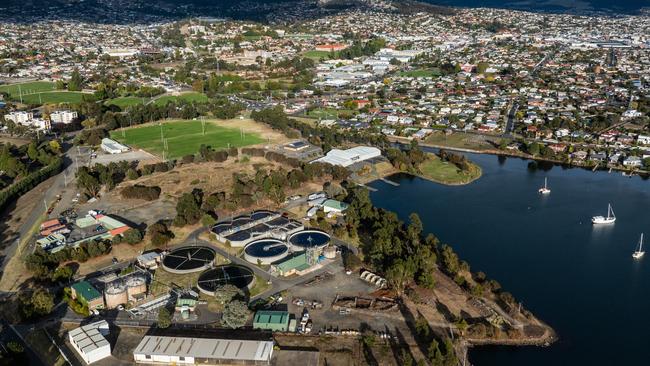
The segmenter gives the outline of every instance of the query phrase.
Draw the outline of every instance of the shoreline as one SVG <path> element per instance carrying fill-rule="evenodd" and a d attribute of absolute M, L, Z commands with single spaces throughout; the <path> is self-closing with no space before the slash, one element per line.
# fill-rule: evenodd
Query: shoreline
<path fill-rule="evenodd" d="M 493 149 L 480 150 L 440 145 L 423 142 L 418 142 L 418 145 L 422 147 L 437 149 L 442 149 L 451 151 L 476 154 L 490 155 L 519 158 L 539 162 L 544 162 L 563 165 L 574 168 L 581 168 L 595 171 L 599 170 L 604 171 L 610 170 L 617 171 L 624 173 L 630 173 L 644 177 L 650 177 L 650 172 L 637 169 L 630 170 L 619 166 L 603 166 L 600 164 L 593 166 L 579 163 L 575 161 L 566 162 L 568 161 L 540 157 L 531 155 L 521 152 L 517 152 Z M 396 143 L 403 144 L 412 140 L 402 137 L 390 136 L 389 141 Z"/>

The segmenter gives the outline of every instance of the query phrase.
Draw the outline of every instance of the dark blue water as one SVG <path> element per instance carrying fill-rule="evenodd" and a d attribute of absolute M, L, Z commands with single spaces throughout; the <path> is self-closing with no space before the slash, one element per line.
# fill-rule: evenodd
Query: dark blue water
<path fill-rule="evenodd" d="M 549 171 L 528 171 L 528 161 L 517 159 L 498 160 L 496 156 L 470 155 L 483 169 L 483 176 L 473 184 L 457 187 L 444 186 L 409 176 L 391 177 L 401 184 L 397 187 L 379 181 L 371 184 L 380 191 L 370 194 L 375 205 L 397 212 L 403 220 L 412 212 L 419 213 L 426 231 L 436 234 L 442 242 L 452 245 L 462 258 L 468 261 L 475 271 L 481 270 L 498 281 L 530 310 L 557 330 L 560 341 L 547 348 L 527 347 L 518 348 L 488 347 L 472 350 L 469 361 L 478 366 L 538 365 L 650 365 L 650 348 L 647 336 L 650 323 L 650 256 L 636 262 L 631 255 L 643 230 L 650 235 L 650 183 L 637 177 L 627 178 L 620 174 L 554 167 Z M 608 201 L 612 203 L 618 221 L 610 227 L 593 227 L 589 219 L 595 215 L 606 215 Z M 537 192 L 547 175 L 552 193 L 547 197 L 541 197 Z"/>
<path fill-rule="evenodd" d="M 552 1 L 510 0 L 512 1 L 496 0 L 424 0 L 426 2 L 438 5 L 443 5 L 457 7 L 463 7 L 474 8 L 479 7 L 498 8 L 513 9 L 529 11 L 561 12 L 574 10 L 605 11 L 632 13 L 639 11 L 642 8 L 650 6 L 650 1 L 646 0 L 619 0 L 615 1 L 599 0 L 574 0 Z"/>

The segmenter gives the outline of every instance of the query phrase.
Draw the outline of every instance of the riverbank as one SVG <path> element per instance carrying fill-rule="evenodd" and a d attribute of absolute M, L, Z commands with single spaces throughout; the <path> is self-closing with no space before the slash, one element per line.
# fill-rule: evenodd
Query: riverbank
<path fill-rule="evenodd" d="M 422 178 L 441 184 L 453 186 L 464 185 L 468 184 L 480 178 L 482 174 L 482 169 L 476 164 L 468 160 L 464 161 L 468 169 L 462 169 L 453 163 L 448 161 L 444 161 L 438 156 L 428 152 L 426 161 L 420 164 L 419 168 L 421 173 L 416 175 Z"/>
<path fill-rule="evenodd" d="M 480 149 L 462 148 L 437 144 L 433 144 L 419 141 L 418 146 L 436 149 L 441 149 L 458 152 L 477 154 L 493 155 L 509 157 L 515 157 L 534 161 L 565 165 L 571 167 L 605 171 L 610 170 L 626 173 L 636 174 L 642 176 L 650 176 L 650 172 L 638 169 L 631 169 L 619 166 L 607 166 L 584 163 L 575 160 L 569 161 L 547 158 L 528 154 L 518 151 L 511 150 L 489 149 Z M 411 140 L 405 137 L 389 136 L 389 141 L 402 144 L 410 144 Z"/>

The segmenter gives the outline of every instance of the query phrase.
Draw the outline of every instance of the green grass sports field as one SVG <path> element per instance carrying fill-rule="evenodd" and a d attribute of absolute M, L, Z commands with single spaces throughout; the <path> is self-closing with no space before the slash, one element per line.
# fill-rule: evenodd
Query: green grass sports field
<path fill-rule="evenodd" d="M 167 147 L 165 158 L 180 158 L 185 155 L 198 153 L 200 145 L 204 144 L 215 149 L 227 148 L 229 144 L 236 147 L 258 144 L 264 141 L 259 135 L 247 133 L 242 137 L 239 129 L 222 127 L 209 121 L 205 121 L 205 134 L 203 133 L 201 121 L 168 121 L 162 122 L 162 135 L 166 141 Z M 161 125 L 157 123 L 152 125 L 124 129 L 111 132 L 111 138 L 128 145 L 140 148 L 162 157 L 163 147 L 161 140 Z"/>
<path fill-rule="evenodd" d="M 21 101 L 21 94 L 22 94 L 22 103 L 33 104 L 58 103 L 79 103 L 83 100 L 84 93 L 78 92 L 70 92 L 63 90 L 55 90 L 55 83 L 44 81 L 34 81 L 36 82 L 31 82 L 16 84 L 4 85 L 0 86 L 0 92 L 5 92 L 9 94 L 9 98 L 14 101 Z"/>

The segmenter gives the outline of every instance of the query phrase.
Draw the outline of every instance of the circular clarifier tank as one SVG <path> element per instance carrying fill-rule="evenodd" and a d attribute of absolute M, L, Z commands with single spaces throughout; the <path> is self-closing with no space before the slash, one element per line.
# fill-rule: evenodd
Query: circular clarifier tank
<path fill-rule="evenodd" d="M 270 264 L 284 258 L 288 253 L 288 246 L 282 241 L 275 239 L 262 239 L 253 242 L 247 245 L 244 250 L 244 257 L 248 262 L 256 264 L 260 263 L 263 264 Z"/>
<path fill-rule="evenodd" d="M 309 249 L 313 249 L 322 248 L 328 245 L 330 241 L 330 235 L 322 231 L 318 230 L 311 229 L 307 229 L 296 233 L 290 236 L 288 240 L 291 246 L 294 251 L 303 251 Z"/>
<path fill-rule="evenodd" d="M 180 274 L 196 272 L 209 268 L 215 259 L 215 251 L 211 248 L 203 246 L 191 246 L 187 247 L 182 247 L 174 250 L 165 256 L 162 262 L 163 268 L 168 272 Z"/>
<path fill-rule="evenodd" d="M 198 278 L 197 285 L 200 291 L 209 296 L 214 296 L 215 292 L 218 288 L 228 284 L 233 285 L 240 289 L 250 289 L 254 284 L 255 277 L 252 271 L 244 266 L 234 265 L 221 265 L 203 272 Z"/>

